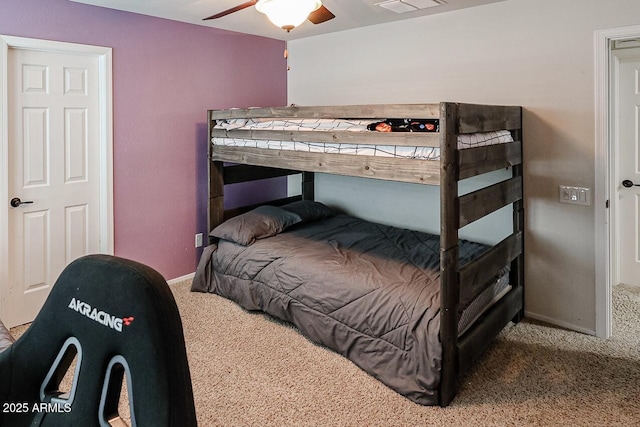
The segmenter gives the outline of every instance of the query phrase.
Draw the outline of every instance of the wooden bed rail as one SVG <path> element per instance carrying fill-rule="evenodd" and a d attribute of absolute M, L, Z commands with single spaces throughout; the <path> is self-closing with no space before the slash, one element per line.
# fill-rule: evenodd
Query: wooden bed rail
<path fill-rule="evenodd" d="M 461 228 L 503 207 L 514 203 L 522 198 L 522 176 L 515 176 L 515 177 L 461 196 L 458 199 L 458 207 L 459 213 L 458 228 Z"/>
<path fill-rule="evenodd" d="M 495 131 L 503 129 L 512 130 L 517 129 L 521 129 L 521 108 L 513 106 L 497 106 L 459 103 L 457 106 L 458 127 L 457 132 L 462 134 L 469 133 Z M 451 103 L 441 103 L 451 105 Z"/>
<path fill-rule="evenodd" d="M 460 300 L 464 300 L 468 301 L 474 298 L 492 284 L 499 275 L 502 269 L 510 265 L 512 261 L 522 253 L 522 248 L 523 232 L 518 232 L 512 234 L 477 258 L 461 267 L 459 272 L 460 280 Z"/>
<path fill-rule="evenodd" d="M 302 174 L 302 181 L 301 194 L 297 196 L 286 197 L 253 204 L 245 205 L 230 209 L 224 209 L 223 221 L 249 211 L 266 203 L 275 206 L 281 206 L 285 204 L 304 199 L 309 200 L 314 200 L 314 174 L 311 172 L 301 172 L 296 170 L 271 168 L 262 166 L 242 165 L 228 165 L 223 167 L 223 179 L 225 184 L 231 184 L 247 182 L 291 175 Z"/>
<path fill-rule="evenodd" d="M 243 108 L 220 110 L 212 110 L 211 119 L 216 120 L 222 119 L 281 118 L 319 118 L 334 119 L 338 118 L 349 119 L 375 119 L 406 118 L 423 119 L 439 117 L 439 106 L 436 102 L 432 104 L 383 104 L 361 105 L 323 106 L 298 106 L 255 108 Z"/>
<path fill-rule="evenodd" d="M 223 179 L 225 184 L 232 184 L 272 178 L 286 176 L 300 173 L 300 171 L 288 169 L 278 169 L 274 168 L 240 164 L 238 165 L 229 165 L 223 168 Z"/>
<path fill-rule="evenodd" d="M 483 147 L 465 149 L 458 152 L 458 179 L 461 180 L 485 173 L 522 164 L 522 141 L 514 138 L 514 142 L 505 144 L 500 144 Z"/>
<path fill-rule="evenodd" d="M 235 147 L 217 146 L 213 155 L 213 160 L 222 160 L 237 163 L 257 165 L 275 168 L 291 168 L 301 171 L 324 173 L 367 178 L 382 179 L 403 182 L 435 185 L 439 183 L 439 162 L 435 161 L 394 158 L 326 153 L 316 153 L 292 151 L 287 151 L 285 156 L 278 150 L 274 150 L 255 148 L 243 148 L 239 150 Z"/>

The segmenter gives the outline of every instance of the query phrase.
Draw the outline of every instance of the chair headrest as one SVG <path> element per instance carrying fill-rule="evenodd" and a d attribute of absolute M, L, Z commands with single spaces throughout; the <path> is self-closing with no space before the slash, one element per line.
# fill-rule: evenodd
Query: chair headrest
<path fill-rule="evenodd" d="M 28 371 L 13 369 L 10 394 L 15 401 L 33 401 L 40 398 L 33 388 L 33 382 L 41 384 L 46 375 L 51 376 L 51 365 L 59 359 L 63 346 L 80 346 L 82 368 L 79 375 L 71 414 L 78 421 L 89 419 L 98 413 L 107 367 L 125 366 L 130 376 L 132 403 L 136 418 L 146 420 L 143 425 L 195 425 L 195 412 L 182 326 L 177 306 L 170 289 L 162 276 L 150 267 L 133 261 L 106 255 L 90 255 L 72 262 L 60 275 L 42 309 L 30 327 L 8 350 L 21 367 L 28 367 Z M 190 415 L 175 423 L 176 413 L 184 414 Z M 4 355 L 0 352 L 0 374 Z"/>

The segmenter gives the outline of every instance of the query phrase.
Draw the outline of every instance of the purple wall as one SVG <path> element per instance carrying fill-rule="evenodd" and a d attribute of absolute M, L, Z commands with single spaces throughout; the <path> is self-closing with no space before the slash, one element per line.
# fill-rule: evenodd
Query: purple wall
<path fill-rule="evenodd" d="M 200 252 L 194 248 L 194 235 L 198 232 L 206 233 L 207 187 L 206 109 L 286 104 L 286 64 L 282 56 L 285 45 L 280 41 L 70 2 L 66 0 L 0 0 L 0 34 L 113 47 L 114 179 L 115 254 L 142 262 L 158 270 L 168 279 L 194 272 Z M 281 196 L 286 192 L 281 180 L 273 184 L 273 192 Z"/>

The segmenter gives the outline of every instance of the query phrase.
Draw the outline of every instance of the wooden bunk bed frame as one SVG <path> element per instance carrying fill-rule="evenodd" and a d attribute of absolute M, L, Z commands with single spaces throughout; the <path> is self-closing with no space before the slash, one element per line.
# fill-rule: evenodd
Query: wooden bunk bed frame
<path fill-rule="evenodd" d="M 208 110 L 209 182 L 208 226 L 210 230 L 225 220 L 258 205 L 224 211 L 224 185 L 293 174 L 302 173 L 302 195 L 268 202 L 277 206 L 298 199 L 314 200 L 314 172 L 316 172 L 440 186 L 440 258 L 441 280 L 440 338 L 442 345 L 442 361 L 439 397 L 441 406 L 447 406 L 455 396 L 459 378 L 510 321 L 519 322 L 524 316 L 524 222 L 522 152 L 522 107 L 483 105 L 444 102 L 437 104 L 414 104 L 263 108 Z M 216 120 L 233 118 L 316 118 L 385 119 L 389 118 L 440 119 L 440 131 L 436 133 L 399 133 L 320 131 L 233 130 L 214 129 Z M 440 147 L 440 160 L 427 160 L 289 151 L 215 145 L 211 143 L 213 136 L 251 139 L 383 145 Z M 509 204 L 513 205 L 513 233 L 473 261 L 461 267 L 458 261 L 458 229 Z M 458 305 L 462 295 L 479 295 L 504 266 L 510 266 L 510 291 L 482 315 L 463 336 L 458 336 Z M 515 142 L 465 149 L 457 149 L 457 134 L 495 131 L 504 129 L 511 131 Z M 509 167 L 512 171 L 511 178 L 464 195 L 458 194 L 458 180 Z"/>

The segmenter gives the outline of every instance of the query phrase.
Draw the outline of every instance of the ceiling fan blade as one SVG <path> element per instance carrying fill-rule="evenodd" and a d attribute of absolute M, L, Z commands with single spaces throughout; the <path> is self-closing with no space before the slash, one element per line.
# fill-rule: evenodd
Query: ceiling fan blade
<path fill-rule="evenodd" d="M 310 14 L 308 20 L 315 24 L 319 24 L 335 18 L 335 15 L 324 6 L 323 5 L 315 11 Z"/>
<path fill-rule="evenodd" d="M 237 6 L 216 14 L 203 19 L 204 20 L 208 20 L 220 18 L 230 14 L 241 10 L 255 5 L 257 2 L 257 0 L 251 0 Z"/>

